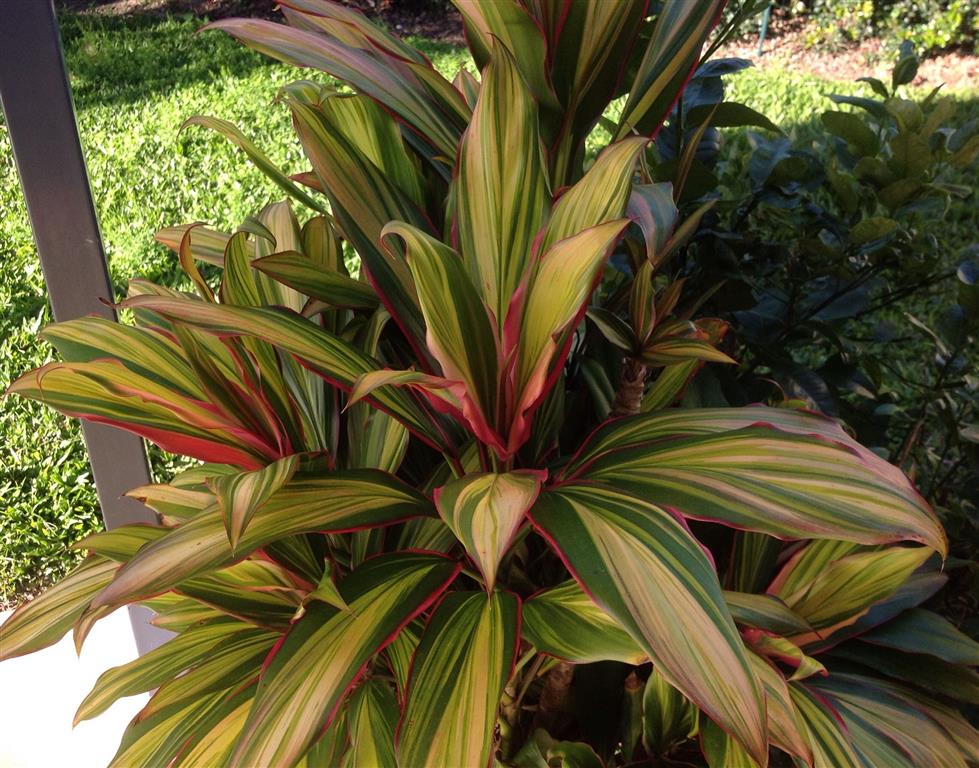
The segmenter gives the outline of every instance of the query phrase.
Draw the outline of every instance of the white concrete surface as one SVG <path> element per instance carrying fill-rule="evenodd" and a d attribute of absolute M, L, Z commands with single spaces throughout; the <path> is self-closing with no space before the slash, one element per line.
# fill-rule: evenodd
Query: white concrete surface
<path fill-rule="evenodd" d="M 86 640 L 81 656 L 76 656 L 70 633 L 57 645 L 34 654 L 0 663 L 0 768 L 104 768 L 114 755 L 125 727 L 147 700 L 147 694 L 122 699 L 99 717 L 80 723 L 73 730 L 71 724 L 75 711 L 102 672 L 136 657 L 136 648 L 127 610 L 121 609 L 97 623 Z M 0 613 L 0 623 L 7 618 L 9 612 Z"/>

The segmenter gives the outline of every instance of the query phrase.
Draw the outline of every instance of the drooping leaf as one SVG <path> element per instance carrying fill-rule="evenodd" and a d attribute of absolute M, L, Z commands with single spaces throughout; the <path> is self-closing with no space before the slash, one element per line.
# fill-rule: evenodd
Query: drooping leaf
<path fill-rule="evenodd" d="M 317 531 L 339 532 L 393 523 L 409 517 L 434 513 L 429 501 L 406 485 L 383 473 L 371 470 L 353 470 L 323 475 L 306 476 L 299 474 L 256 511 L 238 544 L 238 556 L 243 555 L 261 546 L 296 534 Z M 94 605 L 118 605 L 131 600 L 159 594 L 192 576 L 229 565 L 234 558 L 220 510 L 216 508 L 200 514 L 142 550 L 124 566 L 112 583 L 98 595 Z"/>
<path fill-rule="evenodd" d="M 724 598 L 736 623 L 781 635 L 801 634 L 811 630 L 811 626 L 805 620 L 778 598 L 770 595 L 762 595 L 739 592 L 725 591 Z"/>
<path fill-rule="evenodd" d="M 945 618 L 931 611 L 915 607 L 891 621 L 861 635 L 863 641 L 907 652 L 933 655 L 952 664 L 960 664 L 968 666 L 979 666 L 979 643 L 963 633 Z"/>
<path fill-rule="evenodd" d="M 511 593 L 452 592 L 440 603 L 428 624 L 415 654 L 403 719 L 398 732 L 398 753 L 400 765 L 433 768 L 444 766 L 490 766 L 494 728 L 501 696 L 514 661 L 519 623 L 519 600 Z"/>
<path fill-rule="evenodd" d="M 335 271 L 328 270 L 308 257 L 295 251 L 286 251 L 273 254 L 253 261 L 252 266 L 274 279 L 308 296 L 319 300 L 334 307 L 342 307 L 358 309 L 373 309 L 378 305 L 377 293 L 367 284 Z"/>
<path fill-rule="evenodd" d="M 484 577 L 486 590 L 493 592 L 498 566 L 525 518 L 526 513 L 536 501 L 544 476 L 541 472 L 520 470 L 508 473 L 470 474 L 437 489 L 434 498 L 439 514 L 466 548 Z"/>
<path fill-rule="evenodd" d="M 356 681 L 368 659 L 383 648 L 407 622 L 426 608 L 456 575 L 459 566 L 444 557 L 425 554 L 399 553 L 374 558 L 356 569 L 338 586 L 351 610 L 339 611 L 320 603 L 313 603 L 278 646 L 263 674 L 255 699 L 230 764 L 242 768 L 258 765 L 290 764 L 300 759 L 321 731 L 331 723 L 349 686 Z"/>
<path fill-rule="evenodd" d="M 676 517 L 659 507 L 612 489 L 585 485 L 567 485 L 542 494 L 531 514 L 534 523 L 554 545 L 583 588 L 633 636 L 667 680 L 739 740 L 759 762 L 765 762 L 767 743 L 762 694 L 748 665 L 746 652 L 726 607 L 714 567 L 698 543 Z"/>
<path fill-rule="evenodd" d="M 902 474 L 851 439 L 833 422 L 800 412 L 753 407 L 737 409 L 696 409 L 645 415 L 615 421 L 596 432 L 569 466 L 576 477 L 614 485 L 673 508 L 690 517 L 715 521 L 784 538 L 830 538 L 872 544 L 917 540 L 943 554 L 947 547 L 943 530 L 931 510 Z"/>
<path fill-rule="evenodd" d="M 109 583 L 118 567 L 117 563 L 98 555 L 92 555 L 57 583 L 32 600 L 21 604 L 0 626 L 0 660 L 13 658 L 37 651 L 55 644 L 70 630 L 95 595 Z"/>

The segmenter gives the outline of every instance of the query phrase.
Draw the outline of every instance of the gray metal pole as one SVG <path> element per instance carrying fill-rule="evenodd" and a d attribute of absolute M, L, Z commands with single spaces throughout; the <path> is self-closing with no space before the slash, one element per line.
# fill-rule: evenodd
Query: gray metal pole
<path fill-rule="evenodd" d="M 113 296 L 78 133 L 56 17 L 52 0 L 13 0 L 0 6 L 0 98 L 55 318 L 65 320 L 92 314 L 114 319 L 114 312 L 98 299 Z M 152 510 L 122 495 L 131 488 L 151 482 L 144 446 L 138 437 L 104 425 L 84 423 L 83 430 L 105 524 L 110 529 L 123 524 L 157 522 Z M 129 609 L 138 650 L 142 655 L 172 636 L 147 623 L 150 612 L 138 607 Z"/>

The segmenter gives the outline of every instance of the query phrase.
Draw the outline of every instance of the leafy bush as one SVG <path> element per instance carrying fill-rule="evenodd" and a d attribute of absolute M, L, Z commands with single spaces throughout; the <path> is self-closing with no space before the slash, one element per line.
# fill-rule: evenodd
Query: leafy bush
<path fill-rule="evenodd" d="M 701 135 L 671 160 L 646 146 L 688 80 L 720 4 L 667 3 L 655 18 L 645 18 L 645 2 L 576 5 L 460 3 L 481 77 L 442 78 L 418 52 L 342 6 L 315 0 L 288 0 L 288 26 L 242 19 L 215 24 L 265 54 L 332 74 L 346 89 L 302 79 L 280 90 L 312 170 L 287 175 L 229 122 L 196 119 L 234 141 L 293 201 L 268 205 L 233 233 L 191 224 L 158 233 L 176 252 L 193 294 L 134 279 L 125 301 L 133 326 L 83 318 L 44 331 L 64 359 L 19 378 L 11 391 L 76 416 L 117 424 L 202 463 L 164 484 L 132 491 L 161 516 L 157 526 L 130 526 L 87 538 L 83 565 L 0 627 L 3 657 L 32 653 L 72 629 L 79 645 L 95 620 L 123 604 L 146 603 L 177 636 L 154 653 L 104 674 L 78 710 L 81 719 L 97 715 L 121 695 L 156 691 L 124 736 L 115 764 L 215 765 L 618 765 L 639 759 L 705 759 L 710 766 L 763 765 L 790 757 L 809 765 L 974 763 L 977 734 L 952 703 L 977 699 L 979 647 L 921 604 L 942 584 L 946 537 L 936 517 L 901 472 L 852 439 L 835 421 L 793 407 L 669 408 L 705 363 L 727 364 L 724 321 L 697 314 L 705 298 L 669 273 L 707 209 L 679 215 Z M 588 137 L 601 120 L 615 140 L 586 162 Z M 625 101 L 612 122 L 608 104 Z"/>
<path fill-rule="evenodd" d="M 813 24 L 809 39 L 816 44 L 838 41 L 854 41 L 872 37 L 882 37 L 891 48 L 902 42 L 909 42 L 927 53 L 957 47 L 973 50 L 979 33 L 979 12 L 973 0 L 811 0 L 808 10 Z"/>

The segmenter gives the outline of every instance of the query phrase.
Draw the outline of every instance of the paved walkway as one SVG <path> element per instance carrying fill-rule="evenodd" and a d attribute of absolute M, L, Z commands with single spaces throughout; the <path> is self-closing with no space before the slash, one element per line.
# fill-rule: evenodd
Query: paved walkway
<path fill-rule="evenodd" d="M 0 768 L 104 768 L 115 754 L 121 735 L 130 720 L 147 701 L 145 694 L 120 700 L 114 706 L 98 717 L 81 723 L 72 730 L 71 722 L 77 707 L 104 670 L 136 658 L 136 649 L 127 610 L 120 609 L 96 624 L 85 643 L 81 657 L 76 656 L 70 632 L 59 644 L 40 652 L 0 663 Z M 9 612 L 0 613 L 0 622 L 6 619 Z"/>

